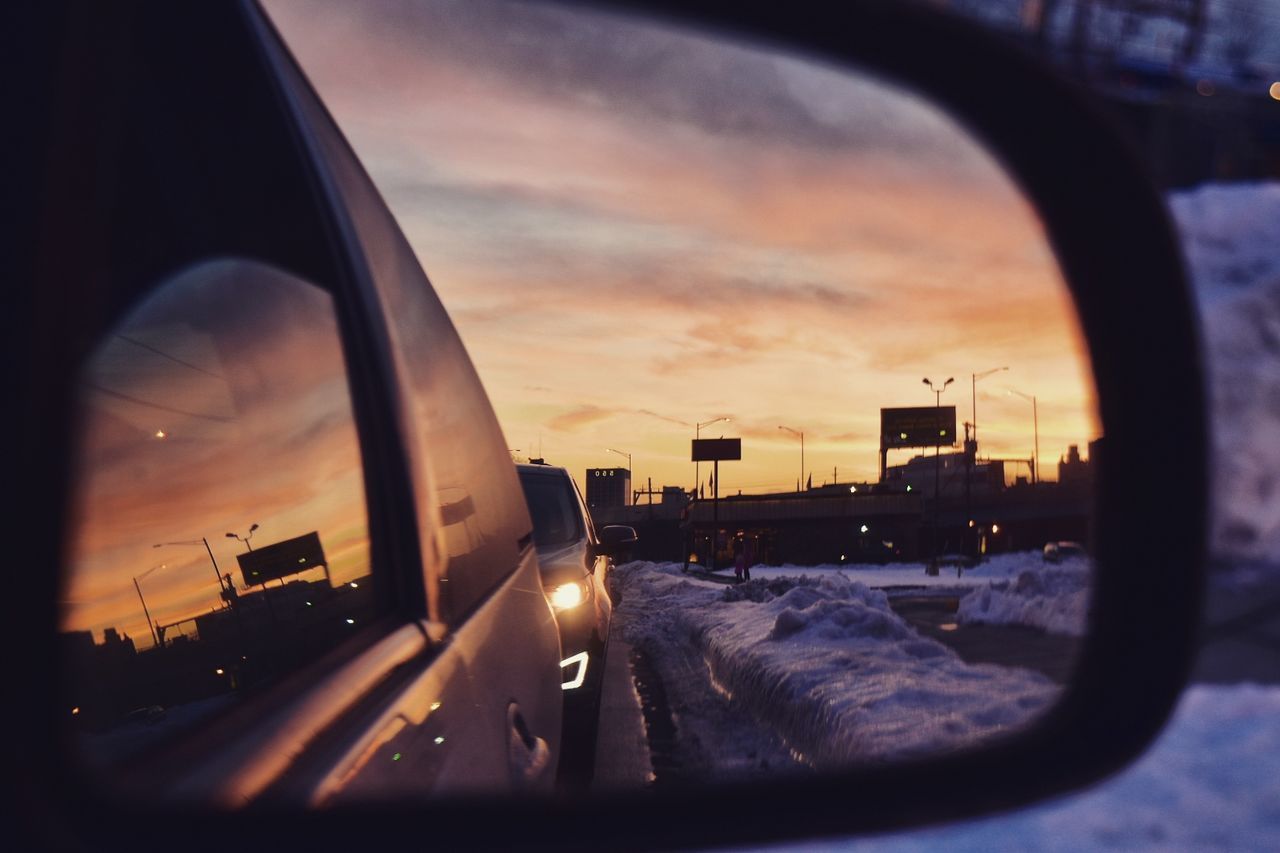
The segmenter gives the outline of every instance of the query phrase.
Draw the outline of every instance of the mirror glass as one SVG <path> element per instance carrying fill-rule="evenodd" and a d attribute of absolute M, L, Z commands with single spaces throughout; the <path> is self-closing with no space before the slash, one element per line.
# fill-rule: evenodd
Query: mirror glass
<path fill-rule="evenodd" d="M 169 755 L 146 763 L 158 746 L 227 719 L 236 706 L 342 645 L 387 609 L 376 597 L 379 578 L 372 576 L 361 459 L 333 302 L 328 292 L 282 271 L 247 259 L 219 258 L 182 270 L 162 282 L 115 324 L 86 362 L 77 387 L 81 432 L 67 576 L 61 599 L 60 650 L 65 661 L 66 709 L 80 757 L 108 775 L 113 789 L 150 792 L 181 765 Z"/>
<path fill-rule="evenodd" d="M 484 2 L 270 3 L 264 6 L 387 201 L 460 332 L 496 410 L 514 460 L 564 467 L 577 482 L 595 528 L 632 526 L 639 541 L 607 571 L 613 610 L 590 783 L 598 789 L 755 778 L 914 758 L 980 745 L 1027 725 L 1051 706 L 1069 680 L 1088 613 L 1093 466 L 1102 450 L 1091 372 L 1070 297 L 1037 214 L 996 159 L 960 124 L 916 94 L 865 73 L 747 43 L 574 9 Z"/>

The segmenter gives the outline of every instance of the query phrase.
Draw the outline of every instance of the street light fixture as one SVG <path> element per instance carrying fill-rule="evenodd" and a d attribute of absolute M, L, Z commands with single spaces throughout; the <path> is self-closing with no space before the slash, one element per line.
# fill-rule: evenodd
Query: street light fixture
<path fill-rule="evenodd" d="M 973 433 L 972 438 L 976 445 L 977 437 L 976 406 L 976 381 L 999 372 L 1006 371 L 1010 368 L 1004 366 L 971 375 L 971 408 L 973 428 Z"/>
<path fill-rule="evenodd" d="M 976 384 L 978 380 L 1009 369 L 1006 365 L 971 375 L 972 453 L 966 445 L 964 451 L 966 467 L 965 490 L 965 496 L 966 516 L 972 513 L 972 483 L 976 466 L 977 440 L 976 395 Z M 976 539 L 966 531 L 964 539 L 964 545 L 966 552 L 970 556 L 976 556 L 976 547 L 971 548 L 970 543 L 976 543 Z"/>
<path fill-rule="evenodd" d="M 700 428 L 711 425 L 722 421 L 727 422 L 731 421 L 731 417 L 718 417 L 707 421 L 695 424 L 695 439 L 700 438 Z M 695 461 L 695 495 L 701 486 L 700 477 L 700 462 Z"/>
<path fill-rule="evenodd" d="M 799 436 L 801 452 L 801 464 L 800 479 L 797 484 L 797 491 L 801 491 L 800 483 L 803 482 L 805 474 L 804 451 L 804 435 L 803 431 L 797 430 L 790 427 L 779 425 L 778 428 Z"/>
<path fill-rule="evenodd" d="M 1035 396 L 1026 394 L 1011 388 L 1005 388 L 1009 393 L 1020 397 L 1031 402 L 1033 407 L 1034 453 L 1034 461 L 1032 471 L 1032 481 L 1033 485 L 1038 484 L 1040 466 L 1040 462 L 1038 446 L 1038 417 L 1037 400 Z"/>
<path fill-rule="evenodd" d="M 203 537 L 197 540 L 186 540 L 156 543 L 151 547 L 158 548 L 166 546 L 183 545 L 203 545 L 205 548 L 215 572 L 220 591 L 226 590 L 220 570 L 218 566 L 206 537 Z"/>
<path fill-rule="evenodd" d="M 254 533 L 260 527 L 256 522 L 250 526 L 247 537 L 241 537 L 231 531 L 225 534 L 227 538 L 232 538 L 244 543 L 250 552 L 253 550 L 250 541 Z"/>
<path fill-rule="evenodd" d="M 627 452 L 611 448 L 605 448 L 607 452 L 612 452 L 626 457 L 628 461 L 627 469 L 628 473 L 628 489 L 631 490 L 633 481 L 632 472 L 632 455 Z"/>

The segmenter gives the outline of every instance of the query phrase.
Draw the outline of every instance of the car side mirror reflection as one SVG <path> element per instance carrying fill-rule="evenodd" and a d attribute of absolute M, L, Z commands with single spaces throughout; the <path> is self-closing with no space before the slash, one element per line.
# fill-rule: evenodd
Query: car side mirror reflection
<path fill-rule="evenodd" d="M 219 847 L 255 835 L 235 809 L 247 804 L 273 837 L 348 846 L 424 825 L 482 848 L 554 843 L 599 848 L 593 827 L 626 826 L 635 847 L 682 847 L 681 825 L 715 845 L 904 826 L 1016 805 L 1096 779 L 1138 752 L 1158 729 L 1186 675 L 1205 505 L 1203 403 L 1183 274 L 1159 200 L 1097 117 L 1042 68 L 912 4 L 806 14 L 749 3 L 725 22 L 716 3 L 646 3 L 665 23 L 567 5 L 490 3 L 345 6 L 340 46 L 330 16 L 269 0 L 200 12 L 222 41 L 201 53 L 174 52 L 166 18 L 140 15 L 142 63 L 94 45 L 92 60 L 126 75 L 73 70 L 105 94 L 61 93 L 58 108 L 105 105 L 49 131 L 77 164 L 117 164 L 126 174 L 40 186 L 49 204 L 87 213 L 32 245 L 105 246 L 120 255 L 65 254 L 102 317 L 39 317 L 32 340 L 79 342 L 26 384 L 70 401 L 43 420 L 64 425 L 14 491 L 34 494 L 29 521 L 62 520 L 38 565 L 58 566 L 58 621 L 23 633 L 58 643 L 58 675 L 22 730 L 42 733 L 57 708 L 57 790 L 80 792 L 47 808 L 113 840 L 146 822 L 155 841 L 185 831 Z M 134 234 L 116 221 L 114 187 L 127 187 Z M 758 784 L 769 809 L 742 809 L 742 783 Z M 231 93 L 254 93 L 255 112 L 230 116 Z M 1184 480 L 1172 504 L 1162 483 L 1175 459 Z M 49 604 L 44 586 L 16 578 L 34 604 Z M 353 804 L 387 806 L 377 827 Z M 44 766 L 35 740 L 19 764 Z M 638 790 L 655 819 L 634 819 Z M 147 140 L 103 136 L 139 126 Z M 60 63 L 81 60 L 50 37 Z M 210 135 L 190 150 L 190 126 Z"/>

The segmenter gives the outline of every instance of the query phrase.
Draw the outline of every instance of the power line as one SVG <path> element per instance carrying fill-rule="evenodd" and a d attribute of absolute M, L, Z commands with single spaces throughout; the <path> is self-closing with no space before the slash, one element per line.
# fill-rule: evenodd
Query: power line
<path fill-rule="evenodd" d="M 220 380 L 225 381 L 225 377 L 205 369 L 172 355 L 157 348 L 122 334 L 116 333 L 115 337 L 156 354 L 167 359 L 201 373 L 211 376 Z"/>

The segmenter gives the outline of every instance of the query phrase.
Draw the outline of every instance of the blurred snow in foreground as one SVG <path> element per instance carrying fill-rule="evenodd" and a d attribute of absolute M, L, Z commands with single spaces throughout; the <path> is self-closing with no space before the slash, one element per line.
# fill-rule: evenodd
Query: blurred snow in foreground
<path fill-rule="evenodd" d="M 1170 194 L 1170 206 L 1182 237 L 1193 288 L 1201 308 L 1207 360 L 1212 442 L 1213 518 L 1210 546 L 1216 557 L 1280 561 L 1280 441 L 1275 440 L 1280 433 L 1280 183 L 1248 183 L 1228 185 L 1210 185 Z"/>
<path fill-rule="evenodd" d="M 1227 686 L 1192 685 L 1184 694 L 1172 720 L 1153 747 L 1131 767 L 1107 783 L 1075 795 L 1015 813 L 878 838 L 841 840 L 786 847 L 803 853 L 948 850 L 955 851 L 1032 850 L 1047 851 L 1177 850 L 1182 851 L 1227 850 L 1249 851 L 1280 850 L 1280 801 L 1276 801 L 1275 766 L 1280 750 L 1280 687 L 1243 684 Z"/>

